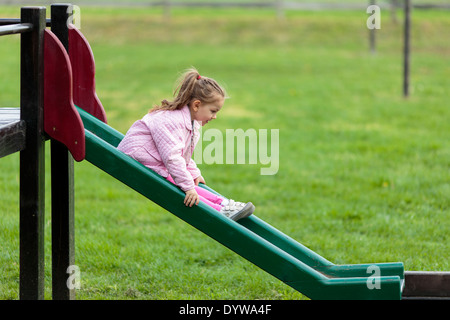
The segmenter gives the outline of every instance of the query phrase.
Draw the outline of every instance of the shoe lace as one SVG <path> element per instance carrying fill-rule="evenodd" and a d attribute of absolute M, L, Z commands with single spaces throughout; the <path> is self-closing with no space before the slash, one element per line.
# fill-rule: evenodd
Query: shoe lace
<path fill-rule="evenodd" d="M 244 207 L 243 203 L 234 201 L 230 199 L 228 204 L 224 206 L 224 210 L 227 212 L 238 210 L 240 210 Z"/>

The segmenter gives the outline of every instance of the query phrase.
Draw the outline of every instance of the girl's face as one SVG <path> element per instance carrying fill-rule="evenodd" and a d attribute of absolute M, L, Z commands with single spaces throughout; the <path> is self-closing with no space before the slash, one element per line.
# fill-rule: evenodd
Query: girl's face
<path fill-rule="evenodd" d="M 198 100 L 194 100 L 191 104 L 191 119 L 201 122 L 202 126 L 215 119 L 216 119 L 217 114 L 221 109 L 224 103 L 224 98 L 219 96 L 216 101 L 212 103 L 205 103 Z"/>

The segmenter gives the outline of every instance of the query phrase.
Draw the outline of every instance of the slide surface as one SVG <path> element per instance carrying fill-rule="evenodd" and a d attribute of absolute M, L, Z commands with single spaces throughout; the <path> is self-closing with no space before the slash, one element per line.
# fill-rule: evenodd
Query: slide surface
<path fill-rule="evenodd" d="M 123 137 L 121 133 L 77 107 L 85 127 L 86 151 L 86 160 L 199 230 L 311 299 L 391 299 L 400 300 L 404 278 L 403 264 L 399 262 L 347 265 L 335 265 L 263 221 L 254 215 L 236 222 L 225 217 L 203 203 L 190 208 L 183 204 L 184 194 L 181 190 L 148 168 L 116 149 L 116 147 Z M 206 186 L 202 186 L 214 192 Z"/>

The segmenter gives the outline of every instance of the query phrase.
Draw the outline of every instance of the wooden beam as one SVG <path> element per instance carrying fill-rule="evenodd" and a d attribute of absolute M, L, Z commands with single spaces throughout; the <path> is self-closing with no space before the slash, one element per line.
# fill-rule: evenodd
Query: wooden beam
<path fill-rule="evenodd" d="M 0 108 L 0 158 L 19 151 L 23 150 L 25 146 L 25 122 L 20 120 L 20 108 Z"/>
<path fill-rule="evenodd" d="M 437 299 L 450 299 L 450 272 L 419 271 L 407 271 L 405 274 L 405 286 L 402 294 L 402 298 L 419 298 L 428 299 L 432 298 Z"/>
<path fill-rule="evenodd" d="M 33 24 L 32 32 L 21 33 L 21 65 L 20 96 L 21 120 L 25 122 L 26 129 L 25 148 L 20 154 L 20 299 L 44 299 L 44 236 L 45 192 L 45 142 L 43 126 L 43 77 L 44 31 L 46 23 L 46 7 L 22 7 L 21 12 L 21 22 Z"/>
<path fill-rule="evenodd" d="M 55 140 L 51 140 L 51 172 L 52 194 L 52 296 L 54 300 L 68 300 L 75 299 L 75 289 L 71 286 L 67 286 L 67 280 L 69 276 L 67 272 L 69 266 L 74 265 L 75 261 L 74 226 L 74 161 L 72 156 L 66 146 Z M 72 10 L 72 5 L 66 4 L 53 4 L 51 7 L 52 32 L 57 36 L 67 51 L 69 46 L 67 22 Z"/>

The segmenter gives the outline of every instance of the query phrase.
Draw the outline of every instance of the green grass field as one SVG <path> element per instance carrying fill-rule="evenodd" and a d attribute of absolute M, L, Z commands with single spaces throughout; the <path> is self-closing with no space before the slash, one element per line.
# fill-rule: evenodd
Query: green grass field
<path fill-rule="evenodd" d="M 285 21 L 277 20 L 273 10 L 250 10 L 174 9 L 168 21 L 158 9 L 109 9 L 82 8 L 81 30 L 90 42 L 96 59 L 96 86 L 111 126 L 125 133 L 128 127 L 162 99 L 171 97 L 174 81 L 180 72 L 191 66 L 197 67 L 202 74 L 213 77 L 225 86 L 230 97 L 216 120 L 207 126 L 220 129 L 280 129 L 279 170 L 275 176 L 260 176 L 261 165 L 201 165 L 202 173 L 211 187 L 236 200 L 253 202 L 256 206 L 256 215 L 336 264 L 402 261 L 406 270 L 449 270 L 450 188 L 449 96 L 450 92 L 450 44 L 447 40 L 450 18 L 447 11 L 413 11 L 411 79 L 411 97 L 402 98 L 402 24 L 392 22 L 388 12 L 382 12 L 382 29 L 377 31 L 377 54 L 369 53 L 366 12 L 287 12 Z M 77 299 L 305 299 L 302 295 L 248 262 L 86 162 L 75 164 L 76 228 L 76 262 L 81 272 L 81 289 L 77 291 Z M 0 159 L 0 266 L 0 299 L 17 299 L 19 282 L 19 154 Z M 19 36 L 0 37 L 0 107 L 19 106 Z M 50 196 L 48 192 L 46 220 L 46 298 L 51 298 L 51 271 Z M 19 8 L 1 7 L 0 17 L 19 17 Z M 47 187 L 50 187 L 49 164 L 47 160 Z"/>

